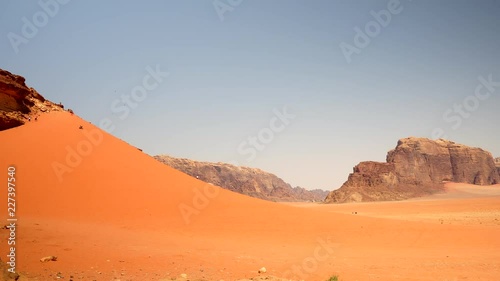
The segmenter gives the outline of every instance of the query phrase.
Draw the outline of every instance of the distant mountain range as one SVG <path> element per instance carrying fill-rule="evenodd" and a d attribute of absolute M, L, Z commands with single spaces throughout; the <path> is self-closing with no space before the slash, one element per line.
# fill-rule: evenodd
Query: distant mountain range
<path fill-rule="evenodd" d="M 312 190 L 307 190 L 301 187 L 293 187 L 275 175 L 255 168 L 237 166 L 225 163 L 220 163 L 202 162 L 186 159 L 172 157 L 165 155 L 154 156 L 155 159 L 178 170 L 198 179 L 232 191 L 254 197 L 271 201 L 300 202 L 322 202 L 328 194 L 328 191 L 318 189 Z"/>

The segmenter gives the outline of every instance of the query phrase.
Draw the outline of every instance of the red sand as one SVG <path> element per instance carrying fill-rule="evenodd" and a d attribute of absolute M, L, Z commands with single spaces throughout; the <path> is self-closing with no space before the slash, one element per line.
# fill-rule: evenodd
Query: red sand
<path fill-rule="evenodd" d="M 500 187 L 482 187 L 481 192 L 470 193 L 475 187 L 450 183 L 448 195 L 438 195 L 425 199 L 394 202 L 329 205 L 278 204 L 251 198 L 208 185 L 164 165 L 124 142 L 106 134 L 84 120 L 65 112 L 45 114 L 35 122 L 0 133 L 1 165 L 7 182 L 7 166 L 16 165 L 16 195 L 18 226 L 16 230 L 17 271 L 36 280 L 55 280 L 58 272 L 67 280 L 119 280 L 157 280 L 185 273 L 190 277 L 211 280 L 230 280 L 256 276 L 259 268 L 266 267 L 269 275 L 308 280 L 325 280 L 335 274 L 344 280 L 500 280 Z M 66 162 L 67 148 L 77 149 L 86 155 L 71 168 Z M 85 151 L 86 138 L 83 132 L 93 132 L 103 137 Z M 2 261 L 6 260 L 8 230 L 2 229 L 0 248 Z M 66 165 L 72 170 L 63 174 L 61 182 L 53 169 L 54 162 Z M 40 263 L 40 258 L 51 255 L 58 256 L 57 262 Z M 7 190 L 0 192 L 0 202 L 7 202 Z M 7 225 L 6 204 L 0 217 Z M 181 209 L 194 212 L 188 217 L 181 213 Z"/>

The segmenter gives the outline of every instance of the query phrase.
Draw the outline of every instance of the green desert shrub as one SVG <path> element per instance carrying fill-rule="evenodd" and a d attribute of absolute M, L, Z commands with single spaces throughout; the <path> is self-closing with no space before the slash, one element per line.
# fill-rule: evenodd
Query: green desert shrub
<path fill-rule="evenodd" d="M 330 277 L 327 281 L 339 281 L 339 279 L 337 275 L 334 275 Z"/>

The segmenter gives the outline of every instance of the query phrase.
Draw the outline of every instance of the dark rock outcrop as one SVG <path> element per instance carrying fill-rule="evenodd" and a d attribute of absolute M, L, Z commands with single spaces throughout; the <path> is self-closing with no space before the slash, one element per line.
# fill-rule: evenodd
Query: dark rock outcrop
<path fill-rule="evenodd" d="M 191 176 L 220 187 L 236 192 L 258 198 L 273 201 L 312 201 L 323 201 L 328 192 L 323 190 L 314 190 L 310 191 L 300 187 L 292 187 L 274 174 L 268 173 L 259 169 L 254 168 L 234 166 L 230 164 L 222 163 L 200 162 L 187 159 L 175 158 L 165 155 L 153 156 L 159 161 Z"/>
<path fill-rule="evenodd" d="M 488 152 L 478 148 L 470 147 L 441 139 L 435 141 L 423 138 L 406 138 L 399 141 L 395 149 L 388 152 L 386 163 L 374 162 L 362 162 L 356 166 L 346 182 L 337 190 L 332 191 L 325 199 L 326 203 L 345 202 L 400 200 L 420 196 L 442 190 L 442 181 L 448 181 L 484 185 L 500 183 L 500 177 L 492 155 Z"/>
<path fill-rule="evenodd" d="M 55 110 L 62 110 L 62 106 L 57 105 L 47 100 L 35 90 L 26 86 L 24 77 L 16 75 L 4 70 L 0 69 L 0 131 L 8 129 L 22 125 L 26 122 L 40 112 L 47 112 Z"/>

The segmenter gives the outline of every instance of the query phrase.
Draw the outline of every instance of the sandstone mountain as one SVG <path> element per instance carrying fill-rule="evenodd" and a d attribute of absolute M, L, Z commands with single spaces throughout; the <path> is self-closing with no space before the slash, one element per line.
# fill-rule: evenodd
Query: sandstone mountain
<path fill-rule="evenodd" d="M 332 191 L 325 199 L 325 203 L 333 203 L 369 201 L 400 200 L 420 196 L 439 191 L 443 189 L 442 181 L 448 181 L 484 185 L 500 183 L 500 173 L 491 154 L 479 148 L 470 147 L 441 139 L 435 141 L 428 139 L 411 137 L 399 140 L 396 148 L 388 152 L 386 162 L 362 162 L 355 166 L 347 181 L 337 190 Z"/>
<path fill-rule="evenodd" d="M 24 77 L 16 75 L 4 70 L 0 69 L 0 131 L 19 126 L 32 119 L 34 119 L 39 112 L 47 112 L 55 110 L 62 110 L 62 106 L 53 103 L 47 100 L 35 90 L 26 86 Z"/>
<path fill-rule="evenodd" d="M 254 197 L 272 201 L 323 201 L 328 194 L 328 191 L 316 189 L 310 191 L 300 187 L 292 187 L 274 174 L 268 173 L 259 169 L 254 168 L 234 166 L 230 164 L 193 161 L 188 159 L 176 158 L 164 155 L 154 156 L 154 158 L 161 162 L 200 180 L 222 187 L 229 190 Z"/>
<path fill-rule="evenodd" d="M 495 159 L 495 164 L 497 168 L 498 173 L 500 176 L 500 157 L 496 158 Z"/>

